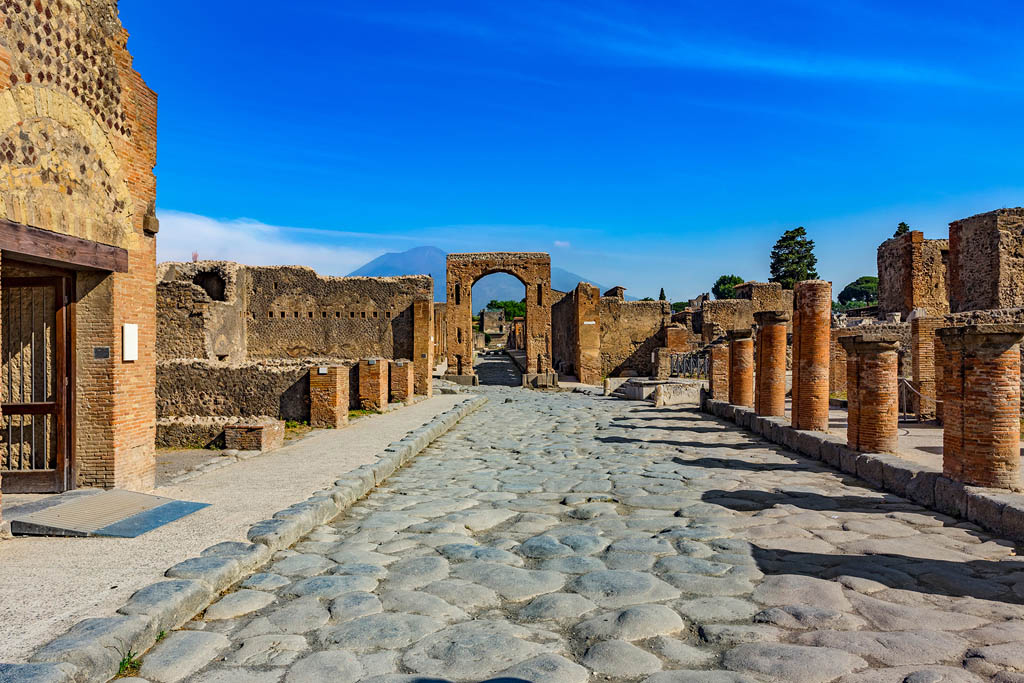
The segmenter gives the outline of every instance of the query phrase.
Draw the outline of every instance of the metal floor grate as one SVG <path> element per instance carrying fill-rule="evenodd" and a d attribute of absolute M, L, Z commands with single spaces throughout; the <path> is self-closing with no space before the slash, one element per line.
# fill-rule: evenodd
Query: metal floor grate
<path fill-rule="evenodd" d="M 116 536 L 133 537 L 202 508 L 207 504 L 180 502 L 169 498 L 129 491 L 111 490 L 90 495 L 76 496 L 69 500 L 19 515 L 16 507 L 8 516 L 13 534 L 72 536 Z"/>

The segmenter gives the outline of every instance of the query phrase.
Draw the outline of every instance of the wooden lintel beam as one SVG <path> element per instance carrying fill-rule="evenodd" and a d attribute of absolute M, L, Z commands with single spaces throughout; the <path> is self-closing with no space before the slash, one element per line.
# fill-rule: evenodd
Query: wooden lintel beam
<path fill-rule="evenodd" d="M 86 240 L 16 223 L 0 218 L 0 250 L 16 255 L 21 255 L 68 267 L 83 269 L 92 269 L 117 272 L 128 272 L 128 253 L 125 249 Z"/>

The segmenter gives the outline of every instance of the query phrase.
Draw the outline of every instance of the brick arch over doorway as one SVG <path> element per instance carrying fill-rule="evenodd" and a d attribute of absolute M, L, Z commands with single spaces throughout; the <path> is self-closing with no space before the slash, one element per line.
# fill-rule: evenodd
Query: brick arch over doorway
<path fill-rule="evenodd" d="M 447 258 L 447 337 L 449 374 L 473 376 L 472 286 L 483 277 L 495 273 L 507 273 L 517 278 L 524 284 L 526 292 L 526 341 L 525 346 L 527 373 L 551 373 L 551 275 L 550 256 L 545 253 L 513 252 L 449 254 Z"/>

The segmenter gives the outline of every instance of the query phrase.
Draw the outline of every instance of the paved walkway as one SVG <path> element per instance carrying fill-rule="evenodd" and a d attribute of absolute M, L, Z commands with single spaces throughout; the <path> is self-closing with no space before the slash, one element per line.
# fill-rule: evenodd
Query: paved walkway
<path fill-rule="evenodd" d="M 897 498 L 696 413 L 586 395 L 485 387 L 492 400 L 337 521 L 319 528 L 180 631 L 172 634 L 143 659 L 142 677 L 153 680 L 184 676 L 199 683 L 318 681 L 392 683 L 430 680 L 478 681 L 501 675 L 542 683 L 626 682 L 949 683 L 1024 681 L 1024 558 L 1014 557 L 1012 545 Z"/>
<path fill-rule="evenodd" d="M 155 489 L 157 495 L 212 504 L 194 514 L 134 539 L 90 538 L 41 538 L 19 537 L 0 544 L 0 661 L 21 662 L 34 650 L 85 617 L 111 615 L 136 590 L 160 579 L 167 568 L 220 541 L 243 540 L 249 526 L 333 483 L 338 476 L 371 461 L 389 444 L 466 398 L 462 395 L 441 395 L 385 415 L 359 419 L 344 430 L 321 430 L 282 449 L 203 474 L 184 483 Z"/>
<path fill-rule="evenodd" d="M 477 374 L 480 384 L 486 385 L 522 387 L 522 374 L 513 361 L 504 353 L 496 354 L 479 354 L 476 359 L 474 370 Z"/>

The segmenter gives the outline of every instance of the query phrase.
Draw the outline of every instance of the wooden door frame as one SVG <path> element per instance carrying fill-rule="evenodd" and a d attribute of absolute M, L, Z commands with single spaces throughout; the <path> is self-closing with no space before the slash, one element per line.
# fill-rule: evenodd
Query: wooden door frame
<path fill-rule="evenodd" d="M 6 288 L 29 287 L 54 287 L 55 339 L 55 385 L 54 402 L 18 404 L 9 401 L 3 414 L 54 414 L 56 422 L 56 467 L 52 470 L 28 471 L 9 470 L 3 479 L 4 493 L 40 493 L 69 490 L 74 487 L 76 471 L 74 454 L 75 434 L 74 426 L 75 348 L 75 293 L 76 279 L 73 271 L 65 271 L 60 274 L 0 278 L 0 296 Z M 52 413 L 45 408 L 54 403 Z"/>

